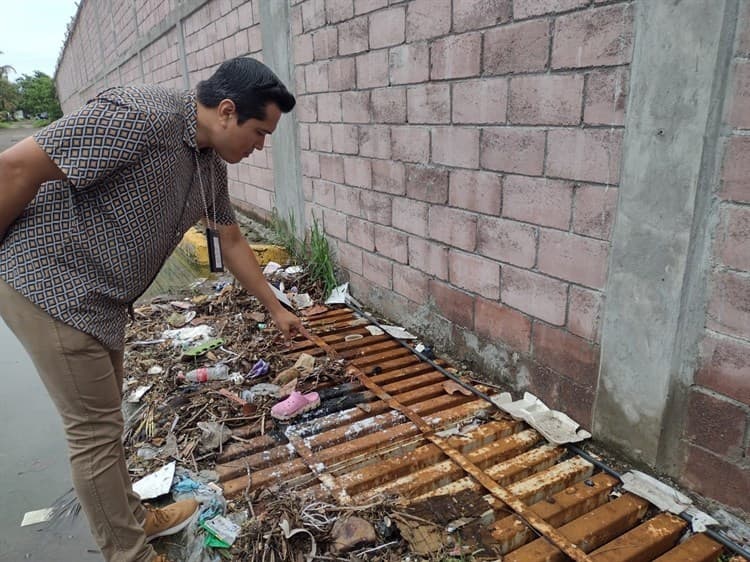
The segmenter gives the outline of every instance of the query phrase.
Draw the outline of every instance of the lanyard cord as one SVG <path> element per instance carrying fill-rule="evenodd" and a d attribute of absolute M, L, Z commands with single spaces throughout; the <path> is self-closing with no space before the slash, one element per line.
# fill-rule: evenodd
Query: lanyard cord
<path fill-rule="evenodd" d="M 201 193 L 201 198 L 207 223 L 209 222 L 210 221 L 206 196 L 203 184 L 200 164 L 197 153 L 194 153 L 195 157 L 196 167 L 199 180 L 199 185 Z M 213 180 L 213 160 L 212 158 L 210 164 L 212 178 L 210 182 L 211 192 L 211 198 L 213 214 L 213 227 L 216 228 L 216 207 L 215 194 Z M 207 224 L 207 228 L 211 228 L 211 224 Z"/>

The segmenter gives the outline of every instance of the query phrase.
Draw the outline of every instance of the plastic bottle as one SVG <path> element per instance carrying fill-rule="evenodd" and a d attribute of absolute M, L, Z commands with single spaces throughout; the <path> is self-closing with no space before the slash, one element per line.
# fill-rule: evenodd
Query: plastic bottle
<path fill-rule="evenodd" d="M 183 379 L 192 382 L 201 382 L 220 380 L 226 380 L 230 378 L 229 367 L 225 364 L 219 364 L 212 367 L 203 367 L 190 371 L 182 376 Z"/>

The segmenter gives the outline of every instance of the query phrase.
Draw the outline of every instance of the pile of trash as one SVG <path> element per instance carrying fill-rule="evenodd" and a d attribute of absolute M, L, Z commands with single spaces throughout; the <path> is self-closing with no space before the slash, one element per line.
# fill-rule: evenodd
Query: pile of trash
<path fill-rule="evenodd" d="M 125 378 L 123 385 L 125 425 L 124 444 L 134 487 L 143 499 L 161 503 L 193 497 L 202 502 L 199 516 L 186 531 L 182 545 L 169 544 L 173 558 L 195 562 L 217 560 L 221 557 L 236 560 L 309 560 L 325 551 L 335 556 L 356 550 L 371 560 L 403 560 L 392 515 L 398 507 L 386 500 L 363 507 L 342 507 L 308 498 L 281 485 L 226 502 L 213 469 L 225 447 L 272 430 L 276 422 L 284 423 L 320 405 L 317 387 L 351 382 L 341 362 L 302 353 L 294 361 L 284 354 L 289 347 L 258 300 L 227 278 L 209 281 L 201 278 L 182 294 L 158 297 L 133 309 L 135 318 L 126 335 Z M 303 268 L 269 263 L 263 272 L 279 298 L 303 317 L 329 310 L 322 304 L 323 290 L 308 279 Z M 327 302 L 342 302 L 347 287 L 341 287 Z"/>

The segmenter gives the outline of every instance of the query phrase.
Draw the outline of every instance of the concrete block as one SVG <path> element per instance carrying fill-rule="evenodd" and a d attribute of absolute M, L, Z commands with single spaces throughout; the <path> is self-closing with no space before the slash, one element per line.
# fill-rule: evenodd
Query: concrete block
<path fill-rule="evenodd" d="M 501 301 L 506 304 L 531 316 L 555 325 L 561 326 L 565 324 L 567 300 L 567 284 L 555 279 L 526 270 L 506 265 L 502 269 L 502 282 Z"/>
<path fill-rule="evenodd" d="M 450 30 L 451 26 L 451 0 L 414 0 L 407 5 L 406 26 L 406 39 L 407 43 L 412 43 L 416 41 L 427 39 L 447 34 Z"/>
<path fill-rule="evenodd" d="M 361 16 L 339 24 L 338 29 L 339 45 L 338 50 L 340 55 L 356 54 L 368 50 L 369 46 L 369 29 L 367 16 Z"/>
<path fill-rule="evenodd" d="M 511 220 L 479 216 L 478 228 L 477 253 L 504 262 L 528 268 L 534 265 L 536 257 L 536 244 L 537 228 Z"/>
<path fill-rule="evenodd" d="M 406 187 L 407 195 L 411 198 L 438 204 L 446 204 L 448 196 L 448 171 L 444 169 L 411 164 L 406 164 Z"/>
<path fill-rule="evenodd" d="M 455 288 L 450 285 L 437 280 L 431 279 L 429 282 L 429 291 L 439 312 L 449 320 L 461 326 L 471 329 L 474 325 L 474 297 Z"/>
<path fill-rule="evenodd" d="M 482 258 L 475 255 L 454 250 L 449 251 L 449 279 L 451 284 L 470 292 L 475 293 L 492 300 L 497 300 L 500 295 L 500 266 L 497 262 Z"/>
<path fill-rule="evenodd" d="M 363 276 L 369 281 L 386 289 L 392 289 L 393 269 L 393 265 L 391 261 L 377 255 L 367 252 L 363 253 Z"/>
<path fill-rule="evenodd" d="M 389 159 L 391 155 L 390 127 L 383 125 L 361 125 L 359 128 L 360 135 L 359 142 L 361 156 L 384 159 Z"/>
<path fill-rule="evenodd" d="M 312 39 L 314 58 L 317 60 L 323 60 L 333 58 L 338 54 L 338 44 L 337 27 L 329 27 L 327 28 L 321 29 L 312 33 Z"/>
<path fill-rule="evenodd" d="M 567 323 L 566 328 L 572 333 L 593 342 L 599 342 L 600 338 L 601 320 L 603 305 L 603 294 L 598 292 L 571 285 L 569 289 L 568 302 Z"/>
<path fill-rule="evenodd" d="M 391 127 L 392 157 L 396 160 L 426 164 L 429 160 L 430 146 L 430 134 L 429 129 L 420 127 L 411 126 Z"/>
<path fill-rule="evenodd" d="M 343 120 L 348 123 L 369 123 L 371 111 L 370 108 L 370 93 L 367 91 L 342 92 L 342 102 Z"/>
<path fill-rule="evenodd" d="M 723 457 L 739 460 L 744 452 L 744 439 L 747 426 L 748 410 L 737 405 L 724 397 L 709 394 L 698 389 L 694 388 L 690 394 L 687 409 L 687 418 L 685 436 L 692 443 L 709 450 Z"/>
<path fill-rule="evenodd" d="M 450 85 L 446 83 L 435 83 L 430 84 L 411 86 L 407 90 L 407 114 L 409 123 L 417 124 L 422 123 L 445 124 L 450 122 L 451 109 L 450 106 Z"/>
<path fill-rule="evenodd" d="M 497 341 L 514 350 L 522 352 L 528 352 L 530 348 L 531 322 L 525 315 L 518 311 L 493 301 L 477 298 L 475 302 L 474 330 L 479 336 L 493 341 Z"/>
<path fill-rule="evenodd" d="M 548 65 L 550 39 L 549 30 L 549 22 L 545 20 L 533 20 L 531 21 L 508 25 L 487 31 L 484 35 L 483 66 L 485 74 L 494 75 L 523 72 L 543 71 Z"/>
<path fill-rule="evenodd" d="M 389 71 L 391 84 L 400 84 L 417 83 L 427 81 L 429 77 L 429 48 L 426 42 L 414 43 L 395 47 L 389 50 Z"/>
<path fill-rule="evenodd" d="M 346 156 L 344 159 L 344 166 L 345 182 L 349 185 L 368 189 L 372 186 L 371 171 L 371 162 L 369 159 Z"/>
<path fill-rule="evenodd" d="M 588 287 L 599 289 L 604 288 L 607 273 L 609 244 L 605 242 L 558 231 L 546 229 L 540 229 L 538 269 L 543 272 L 556 277 L 581 284 Z"/>
<path fill-rule="evenodd" d="M 390 9 L 376 12 L 370 16 L 369 27 L 369 41 L 371 49 L 377 49 L 397 45 L 403 43 L 405 39 L 405 7 L 396 7 Z"/>
<path fill-rule="evenodd" d="M 516 173 L 528 175 L 541 175 L 543 170 L 546 131 L 542 129 L 515 127 L 489 127 L 482 131 L 480 160 L 482 168 L 510 173 Z"/>
<path fill-rule="evenodd" d="M 429 277 L 420 271 L 404 265 L 394 264 L 393 269 L 393 290 L 397 293 L 404 296 L 415 303 L 421 304 L 426 302 L 429 294 L 428 281 Z"/>
<path fill-rule="evenodd" d="M 348 242 L 369 251 L 374 251 L 374 226 L 371 222 L 350 216 L 347 219 L 347 238 Z"/>
<path fill-rule="evenodd" d="M 466 33 L 459 35 L 452 35 L 433 41 L 430 48 L 430 58 L 431 62 L 430 73 L 430 78 L 434 80 L 464 78 L 478 76 L 481 70 L 481 33 Z"/>
<path fill-rule="evenodd" d="M 550 75 L 515 77 L 510 80 L 508 121 L 517 124 L 542 125 L 574 125 L 580 123 L 584 79 L 582 74 L 575 75 Z"/>
<path fill-rule="evenodd" d="M 729 200 L 741 202 L 750 202 L 750 160 L 747 156 L 750 152 L 750 137 L 734 136 L 727 141 L 722 168 L 720 196 Z"/>
<path fill-rule="evenodd" d="M 361 216 L 371 222 L 387 226 L 391 224 L 392 218 L 392 207 L 391 196 L 387 194 L 368 190 L 363 190 L 360 194 Z"/>
<path fill-rule="evenodd" d="M 470 212 L 439 205 L 434 205 L 429 208 L 428 231 L 431 238 L 468 251 L 473 251 L 476 246 L 477 215 Z"/>
<path fill-rule="evenodd" d="M 533 348 L 536 361 L 571 379 L 581 385 L 591 388 L 596 388 L 599 360 L 599 347 L 562 329 L 554 328 L 538 322 L 534 322 L 533 331 Z"/>
<path fill-rule="evenodd" d="M 383 255 L 403 264 L 408 263 L 408 236 L 401 232 L 392 228 L 375 224 L 374 229 L 375 251 Z"/>
<path fill-rule="evenodd" d="M 628 3 L 582 11 L 556 18 L 551 64 L 554 69 L 628 64 L 631 60 L 633 44 L 633 6 Z"/>
<path fill-rule="evenodd" d="M 629 90 L 629 67 L 618 67 L 613 69 L 600 69 L 589 72 L 586 77 L 584 109 L 584 123 L 596 125 L 624 125 L 626 102 Z"/>
<path fill-rule="evenodd" d="M 731 127 L 738 129 L 750 129 L 750 61 L 738 60 L 733 67 L 734 75 L 732 81 L 732 88 L 730 96 L 730 101 L 728 123 Z"/>
<path fill-rule="evenodd" d="M 356 59 L 357 83 L 357 87 L 361 89 L 368 88 L 374 88 L 382 86 L 387 86 L 389 78 L 388 54 L 388 50 L 380 50 L 358 55 Z"/>
<path fill-rule="evenodd" d="M 453 32 L 460 32 L 494 26 L 509 22 L 512 15 L 513 9 L 511 0 L 454 0 L 453 7 Z"/>
<path fill-rule="evenodd" d="M 721 333 L 745 339 L 749 333 L 747 329 L 750 324 L 750 275 L 727 271 L 715 271 L 711 280 L 711 292 L 707 315 L 708 319 L 707 324 L 708 328 Z"/>
<path fill-rule="evenodd" d="M 392 225 L 397 228 L 415 235 L 424 237 L 427 235 L 428 219 L 428 205 L 423 202 L 401 197 L 397 197 L 392 199 Z"/>
<path fill-rule="evenodd" d="M 513 8 L 513 17 L 515 21 L 532 17 L 571 10 L 584 6 L 589 4 L 589 0 L 525 0 L 521 2 L 516 2 Z"/>
<path fill-rule="evenodd" d="M 623 130 L 553 129 L 548 132 L 548 151 L 546 169 L 548 175 L 582 181 L 587 181 L 615 185 L 619 184 Z"/>
<path fill-rule="evenodd" d="M 450 172 L 449 181 L 449 204 L 452 206 L 491 215 L 499 215 L 501 208 L 503 180 L 501 174 L 464 170 L 455 170 Z"/>
<path fill-rule="evenodd" d="M 321 178 L 337 183 L 344 183 L 344 166 L 342 156 L 335 154 L 320 154 L 320 172 Z"/>
<path fill-rule="evenodd" d="M 570 224 L 570 220 L 573 197 L 573 185 L 569 182 L 544 178 L 536 178 L 523 176 L 507 175 L 504 181 L 503 216 L 525 222 L 567 230 Z"/>
<path fill-rule="evenodd" d="M 408 239 L 409 265 L 426 273 L 441 279 L 448 280 L 448 248 L 442 245 L 418 237 L 412 236 Z"/>
<path fill-rule="evenodd" d="M 390 87 L 388 88 L 379 88 L 372 91 L 371 98 L 371 107 L 373 120 L 378 123 L 404 123 L 406 120 L 406 89 L 402 87 Z"/>
<path fill-rule="evenodd" d="M 573 223 L 573 229 L 575 233 L 607 240 L 611 238 L 618 197 L 618 189 L 598 186 L 584 185 L 575 189 L 575 199 Z"/>
<path fill-rule="evenodd" d="M 469 81 L 453 83 L 452 88 L 453 104 L 452 113 L 453 123 L 469 123 L 481 125 L 503 124 L 506 120 L 506 116 L 508 89 L 508 80 L 504 78 L 483 78 Z"/>
<path fill-rule="evenodd" d="M 357 125 L 341 124 L 331 124 L 333 148 L 334 152 L 342 154 L 356 154 L 359 149 L 359 134 Z"/>
<path fill-rule="evenodd" d="M 454 167 L 475 168 L 479 167 L 479 145 L 480 131 L 474 128 L 453 127 L 436 127 L 432 129 L 432 161 L 437 164 L 441 164 Z"/>
<path fill-rule="evenodd" d="M 750 207 L 724 204 L 720 210 L 720 224 L 715 236 L 716 252 L 722 265 L 732 268 L 750 272 Z M 746 335 L 750 336 L 750 332 Z"/>
<path fill-rule="evenodd" d="M 697 446 L 692 445 L 688 447 L 687 459 L 681 481 L 697 493 L 708 496 L 726 504 L 732 505 L 750 513 L 750 496 L 747 492 L 750 488 L 750 472 L 745 467 L 707 451 Z"/>
<path fill-rule="evenodd" d="M 707 333 L 701 344 L 700 365 L 695 377 L 695 383 L 746 405 L 750 406 L 750 341 L 725 337 L 717 334 Z"/>
<path fill-rule="evenodd" d="M 393 195 L 404 195 L 406 192 L 406 178 L 405 167 L 402 163 L 390 160 L 372 160 L 372 189 Z"/>

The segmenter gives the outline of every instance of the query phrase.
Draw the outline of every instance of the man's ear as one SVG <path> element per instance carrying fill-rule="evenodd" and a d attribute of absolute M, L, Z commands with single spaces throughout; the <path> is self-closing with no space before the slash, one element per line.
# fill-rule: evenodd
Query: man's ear
<path fill-rule="evenodd" d="M 228 122 L 236 112 L 236 107 L 234 102 L 230 99 L 224 99 L 219 103 L 218 108 L 218 115 L 221 122 L 224 123 Z"/>

